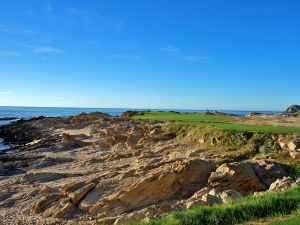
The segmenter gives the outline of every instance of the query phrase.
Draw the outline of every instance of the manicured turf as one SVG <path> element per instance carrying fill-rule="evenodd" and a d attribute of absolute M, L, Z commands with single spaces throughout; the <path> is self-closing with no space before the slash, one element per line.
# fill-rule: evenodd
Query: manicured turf
<path fill-rule="evenodd" d="M 208 224 L 213 225 L 222 225 L 241 224 L 248 221 L 256 220 L 262 218 L 291 214 L 299 208 L 300 202 L 300 188 L 295 188 L 282 193 L 266 193 L 260 196 L 251 196 L 240 199 L 240 200 L 225 204 L 210 206 L 198 206 L 192 209 L 186 211 L 174 212 L 165 217 L 153 220 L 147 223 L 142 221 L 137 222 L 133 224 L 140 225 L 148 224 L 151 225 L 204 225 Z"/>
<path fill-rule="evenodd" d="M 196 122 L 223 122 L 232 120 L 232 117 L 228 116 L 218 115 L 214 115 L 195 113 L 184 113 L 164 112 L 140 112 L 132 117 L 135 119 L 145 119 L 152 120 L 171 121 L 175 121 Z"/>
<path fill-rule="evenodd" d="M 170 121 L 175 121 L 183 123 L 187 125 L 191 125 L 195 126 L 200 125 L 210 125 L 218 127 L 227 130 L 245 131 L 254 132 L 270 133 L 295 134 L 300 134 L 300 128 L 292 127 L 265 126 L 251 125 L 247 125 L 235 124 L 234 121 L 235 117 L 231 116 L 219 115 L 214 115 L 195 113 L 185 113 L 163 112 L 139 112 L 131 118 L 138 120 L 147 120 Z"/>

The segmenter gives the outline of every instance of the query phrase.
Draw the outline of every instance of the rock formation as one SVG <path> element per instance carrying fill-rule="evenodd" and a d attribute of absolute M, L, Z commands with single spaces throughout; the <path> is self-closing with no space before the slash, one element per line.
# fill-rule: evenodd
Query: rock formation
<path fill-rule="evenodd" d="M 289 106 L 286 110 L 286 113 L 296 113 L 300 111 L 300 105 L 293 105 Z"/>
<path fill-rule="evenodd" d="M 0 156 L 0 172 L 6 171 L 0 178 L 0 219 L 5 224 L 63 224 L 91 220 L 91 223 L 102 222 L 109 224 L 131 222 L 135 220 L 155 217 L 163 215 L 173 210 L 184 210 L 199 205 L 221 204 L 256 192 L 269 190 L 280 190 L 290 186 L 291 181 L 281 166 L 273 162 L 263 160 L 226 163 L 221 163 L 222 156 L 209 154 L 205 148 L 198 148 L 192 147 L 164 129 L 167 123 L 154 122 L 148 121 L 136 122 L 126 117 L 113 117 L 100 113 L 91 113 L 65 118 L 48 118 L 44 117 L 20 121 L 1 127 L 0 132 L 6 142 L 19 144 L 14 150 Z M 293 146 L 289 143 L 289 148 L 298 149 L 297 143 L 293 141 Z M 219 142 L 216 138 L 213 142 Z"/>

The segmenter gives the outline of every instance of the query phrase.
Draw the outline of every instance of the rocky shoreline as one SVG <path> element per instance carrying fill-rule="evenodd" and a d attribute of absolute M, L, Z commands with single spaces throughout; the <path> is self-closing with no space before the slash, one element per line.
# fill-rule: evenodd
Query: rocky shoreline
<path fill-rule="evenodd" d="M 164 215 L 173 210 L 185 210 L 197 205 L 210 205 L 222 203 L 251 194 L 285 189 L 299 184 L 298 180 L 293 180 L 281 165 L 273 161 L 260 159 L 237 162 L 223 163 L 220 157 L 207 152 L 204 148 L 199 148 L 182 141 L 173 133 L 165 129 L 169 124 L 153 121 L 142 121 L 138 122 L 131 120 L 129 112 L 120 117 L 115 117 L 102 113 L 91 113 L 65 118 L 55 117 L 51 118 L 41 117 L 28 120 L 20 120 L 11 124 L 0 127 L 0 135 L 7 144 L 15 144 L 16 147 L 7 152 L 0 154 L 0 220 L 5 224 L 66 224 L 72 221 L 76 221 L 85 224 L 94 224 L 98 222 L 104 222 L 110 224 L 122 224 L 136 220 L 154 218 Z"/>

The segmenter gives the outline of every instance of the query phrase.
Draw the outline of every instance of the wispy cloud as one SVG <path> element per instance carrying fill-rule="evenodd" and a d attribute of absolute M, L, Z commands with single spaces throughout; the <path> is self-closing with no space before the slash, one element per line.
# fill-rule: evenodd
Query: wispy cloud
<path fill-rule="evenodd" d="M 204 61 L 209 58 L 207 56 L 203 56 L 196 54 L 190 55 L 192 54 L 185 54 L 181 53 L 180 49 L 177 47 L 172 45 L 168 45 L 159 49 L 159 51 L 165 53 L 170 57 L 174 59 L 180 60 L 181 61 L 192 62 L 196 63 L 197 62 L 202 62 Z"/>
<path fill-rule="evenodd" d="M 111 57 L 114 59 L 125 59 L 132 60 L 136 60 L 141 58 L 141 56 L 137 54 L 116 54 Z"/>
<path fill-rule="evenodd" d="M 13 93 L 14 92 L 8 91 L 0 91 L 0 95 L 12 95 Z"/>
<path fill-rule="evenodd" d="M 15 44 L 24 48 L 26 48 L 31 49 L 33 53 L 40 54 L 61 54 L 65 52 L 61 49 L 56 47 L 45 45 L 30 45 L 22 43 L 15 43 Z"/>
<path fill-rule="evenodd" d="M 66 12 L 69 16 L 77 17 L 81 19 L 85 22 L 90 23 L 92 22 L 92 17 L 88 11 L 78 9 L 74 8 L 68 8 L 67 7 Z"/>
<path fill-rule="evenodd" d="M 176 47 L 171 45 L 167 45 L 169 46 L 165 46 L 160 49 L 161 52 L 163 52 L 167 53 L 171 55 L 178 55 L 179 53 L 179 48 Z"/>
<path fill-rule="evenodd" d="M 184 55 L 186 56 L 182 56 L 178 58 L 184 61 L 193 62 L 202 62 L 206 60 L 207 58 L 208 60 L 208 57 L 196 55 Z"/>
<path fill-rule="evenodd" d="M 36 47 L 32 49 L 34 50 L 33 51 L 36 53 L 52 54 L 61 54 L 64 52 L 61 49 L 52 47 Z"/>
<path fill-rule="evenodd" d="M 8 51 L 0 51 L 0 57 L 17 57 L 22 56 L 22 53 L 18 52 Z"/>
<path fill-rule="evenodd" d="M 118 32 L 122 31 L 122 30 L 124 27 L 124 23 L 121 19 L 109 17 L 110 16 L 105 16 L 101 14 L 97 14 L 96 16 L 95 14 L 95 18 L 100 21 L 100 22 L 106 26 L 113 28 L 111 29 Z"/>
<path fill-rule="evenodd" d="M 10 28 L 2 28 L 1 30 L 0 28 L 0 32 L 3 33 L 9 34 L 20 35 L 35 35 L 40 33 L 37 31 L 26 29 Z"/>

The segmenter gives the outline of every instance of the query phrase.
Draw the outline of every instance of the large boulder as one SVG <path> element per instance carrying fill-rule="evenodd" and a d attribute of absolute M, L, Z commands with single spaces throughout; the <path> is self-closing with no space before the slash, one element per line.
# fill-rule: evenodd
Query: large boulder
<path fill-rule="evenodd" d="M 140 180 L 133 184 L 126 190 L 121 191 L 112 197 L 103 199 L 95 206 L 90 209 L 90 213 L 96 213 L 105 216 L 111 217 L 128 212 L 132 210 L 153 204 L 162 201 L 171 199 L 175 197 L 179 198 L 188 197 L 192 195 L 197 190 L 204 187 L 207 183 L 210 173 L 215 170 L 215 164 L 213 161 L 203 160 L 183 160 L 163 168 L 162 168 L 150 173 Z"/>
<path fill-rule="evenodd" d="M 291 106 L 286 109 L 286 113 L 296 113 L 300 111 L 300 105 L 293 105 Z"/>
<path fill-rule="evenodd" d="M 285 173 L 280 166 L 276 164 L 268 163 L 264 161 L 260 163 L 240 162 L 228 163 L 221 165 L 216 171 L 212 173 L 209 179 L 209 185 L 212 187 L 217 188 L 221 190 L 227 190 L 232 189 L 237 191 L 243 194 L 243 195 L 255 192 L 267 190 L 270 184 L 278 178 L 282 178 L 285 174 Z"/>

